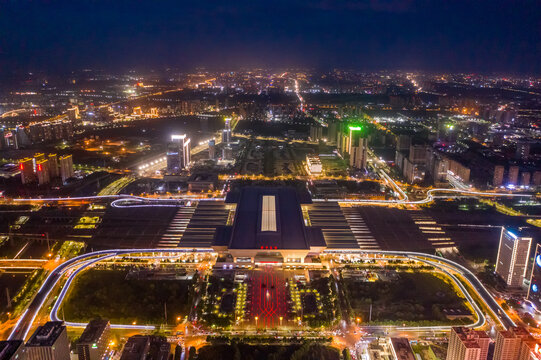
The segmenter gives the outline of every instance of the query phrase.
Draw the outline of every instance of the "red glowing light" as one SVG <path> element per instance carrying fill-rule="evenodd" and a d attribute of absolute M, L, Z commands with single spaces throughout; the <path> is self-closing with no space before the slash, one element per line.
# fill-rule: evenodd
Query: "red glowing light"
<path fill-rule="evenodd" d="M 19 165 L 20 170 L 24 170 L 24 166 L 21 162 Z"/>

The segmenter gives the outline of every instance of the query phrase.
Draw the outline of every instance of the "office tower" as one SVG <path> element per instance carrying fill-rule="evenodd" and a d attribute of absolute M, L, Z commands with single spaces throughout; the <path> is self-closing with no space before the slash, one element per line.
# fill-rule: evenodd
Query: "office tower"
<path fill-rule="evenodd" d="M 57 156 L 56 154 L 49 154 L 48 157 L 49 167 L 49 169 L 50 179 L 59 177 L 58 161 Z"/>
<path fill-rule="evenodd" d="M 0 341 L 0 360 L 24 360 L 25 353 L 24 342 L 21 340 L 9 340 L 7 341 Z"/>
<path fill-rule="evenodd" d="M 21 172 L 21 180 L 22 184 L 28 184 L 33 182 L 36 180 L 35 175 L 33 168 L 33 159 L 31 158 L 26 158 L 19 161 L 19 168 Z"/>
<path fill-rule="evenodd" d="M 488 352 L 490 342 L 490 338 L 484 331 L 477 331 L 463 327 L 452 327 L 449 340 L 448 350 L 446 360 L 487 360 Z"/>
<path fill-rule="evenodd" d="M 528 291 L 527 298 L 537 310 L 541 309 L 541 244 L 537 244 L 530 276 L 530 283 Z"/>
<path fill-rule="evenodd" d="M 519 287 L 522 285 L 527 266 L 532 238 L 528 237 L 521 237 L 515 234 L 515 232 L 503 227 L 502 228 L 496 264 L 496 273 L 501 276 L 508 286 L 513 287 Z"/>
<path fill-rule="evenodd" d="M 73 177 L 74 175 L 73 163 L 72 156 L 70 155 L 67 155 L 60 157 L 59 161 L 60 167 L 60 174 L 62 181 L 63 182 L 64 182 L 69 178 Z"/>
<path fill-rule="evenodd" d="M 88 323 L 77 344 L 78 360 L 101 360 L 107 349 L 110 337 L 110 323 L 108 320 L 94 319 Z"/>
<path fill-rule="evenodd" d="M 213 139 L 209 141 L 208 145 L 209 149 L 209 159 L 214 160 L 216 156 L 216 151 L 215 140 Z"/>
<path fill-rule="evenodd" d="M 231 141 L 231 118 L 226 118 L 225 121 L 225 126 L 222 132 L 222 142 L 226 144 L 229 144 Z"/>
<path fill-rule="evenodd" d="M 38 327 L 26 344 L 26 360 L 70 360 L 70 351 L 66 328 L 61 321 L 50 321 L 43 325 Z"/>
<path fill-rule="evenodd" d="M 172 135 L 171 139 L 172 141 L 168 144 L 166 156 L 167 158 L 167 171 L 170 173 L 178 173 L 182 170 L 186 169 L 189 165 L 190 161 L 190 139 L 185 136 L 187 135 Z"/>
<path fill-rule="evenodd" d="M 508 330 L 504 330 L 498 331 L 496 341 L 493 360 L 518 360 L 521 352 L 522 342 L 529 339 L 530 335 L 526 329 L 519 327 L 512 327 Z"/>
<path fill-rule="evenodd" d="M 36 175 L 38 180 L 38 184 L 41 185 L 49 184 L 50 180 L 49 161 L 46 159 L 42 160 L 41 160 L 36 163 Z"/>

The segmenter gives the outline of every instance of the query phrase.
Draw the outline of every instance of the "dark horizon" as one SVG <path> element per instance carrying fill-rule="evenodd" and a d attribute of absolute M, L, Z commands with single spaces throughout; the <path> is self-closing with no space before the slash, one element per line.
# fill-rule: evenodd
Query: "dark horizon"
<path fill-rule="evenodd" d="M 537 75 L 541 73 L 541 10 L 536 1 L 524 1 L 520 7 L 504 0 L 470 2 L 466 1 L 393 0 L 337 1 L 279 0 L 269 3 L 242 1 L 227 4 L 214 0 L 192 2 L 167 0 L 159 1 L 44 1 L 0 1 L 0 33 L 0 70 L 4 75 L 15 72 L 38 71 L 65 73 L 84 68 L 99 68 L 109 71 L 174 67 L 189 69 L 200 67 L 228 69 L 254 67 L 286 68 L 295 67 L 354 69 L 360 71 L 395 70 L 414 71 L 515 74 Z"/>

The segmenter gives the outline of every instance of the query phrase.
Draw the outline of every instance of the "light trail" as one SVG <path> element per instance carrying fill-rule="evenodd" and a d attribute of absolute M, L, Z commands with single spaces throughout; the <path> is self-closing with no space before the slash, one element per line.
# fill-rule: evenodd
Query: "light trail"
<path fill-rule="evenodd" d="M 62 276 L 69 270 L 78 267 L 76 271 L 70 275 L 51 311 L 51 319 L 58 319 L 57 312 L 74 278 L 82 271 L 100 261 L 113 257 L 132 254 L 154 253 L 158 254 L 169 253 L 193 253 L 194 249 L 169 249 L 165 251 L 161 249 L 118 249 L 98 251 L 78 256 L 58 266 L 47 278 L 38 291 L 35 299 L 21 317 L 10 335 L 9 339 L 21 338 L 19 334 L 24 334 L 21 339 L 25 339 L 34 321 L 44 304 Z M 325 253 L 372 254 L 391 255 L 409 258 L 422 262 L 428 262 L 444 272 L 449 272 L 448 269 L 460 273 L 478 294 L 480 298 L 496 317 L 505 327 L 514 326 L 514 322 L 507 315 L 480 281 L 466 268 L 459 264 L 447 259 L 428 254 L 414 252 L 370 250 L 326 250 Z M 149 329 L 144 325 L 128 325 L 116 324 L 115 328 L 132 329 Z M 440 327 L 419 327 L 409 328 L 395 327 L 402 330 L 434 330 L 443 329 Z M 453 274 L 449 274 L 462 291 L 469 295 L 468 291 Z M 475 326 L 484 324 L 484 316 L 481 311 L 478 315 L 478 321 Z M 194 252 L 203 253 L 213 252 L 212 249 L 199 249 Z M 82 327 L 87 325 L 83 323 L 67 323 L 71 326 Z M 470 295 L 467 300 L 474 300 Z M 473 307 L 477 313 L 478 308 Z"/>
<path fill-rule="evenodd" d="M 437 196 L 433 195 L 438 192 L 446 193 L 450 192 L 464 194 L 471 196 L 483 196 L 506 197 L 532 197 L 532 194 L 517 194 L 503 193 L 481 192 L 477 191 L 456 189 L 439 188 L 437 189 L 432 189 L 427 191 L 427 196 L 421 200 L 409 201 L 406 195 L 406 199 L 383 200 L 373 199 L 345 199 L 347 198 L 339 199 L 312 199 L 312 201 L 319 201 L 317 202 L 325 201 L 347 203 L 362 203 L 385 204 L 402 204 L 406 205 L 425 204 L 432 202 L 436 198 L 453 198 L 454 196 Z"/>
<path fill-rule="evenodd" d="M 500 322 L 505 328 L 509 328 L 511 326 L 515 326 L 515 324 L 505 312 L 482 283 L 480 281 L 469 269 L 451 260 L 434 255 L 416 252 L 404 251 L 380 250 L 343 250 L 333 249 L 331 250 L 325 250 L 324 253 L 351 254 L 379 254 L 388 255 L 411 258 L 417 260 L 429 259 L 436 262 L 443 263 L 454 271 L 462 275 L 462 276 L 472 287 L 478 294 L 480 298 L 489 309 L 493 312 Z"/>
<path fill-rule="evenodd" d="M 93 258 L 101 256 L 107 258 L 125 254 L 150 253 L 156 253 L 160 254 L 167 253 L 205 253 L 212 252 L 212 249 L 166 249 L 153 249 L 123 249 L 101 250 L 77 256 L 57 266 L 47 277 L 39 289 L 25 312 L 21 316 L 12 331 L 8 339 L 13 340 L 19 339 L 24 340 L 27 336 L 37 316 L 41 310 L 45 302 L 62 276 L 67 271 L 75 267 L 80 266 L 84 268 L 93 261 Z"/>

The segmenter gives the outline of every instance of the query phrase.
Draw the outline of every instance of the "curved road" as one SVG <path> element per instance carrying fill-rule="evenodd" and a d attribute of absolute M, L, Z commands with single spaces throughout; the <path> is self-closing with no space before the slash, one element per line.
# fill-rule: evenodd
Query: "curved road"
<path fill-rule="evenodd" d="M 154 252 L 158 253 L 169 252 L 192 252 L 192 249 L 169 249 L 165 251 L 162 249 L 113 249 L 111 250 L 104 250 L 92 252 L 75 257 L 59 265 L 49 274 L 36 294 L 27 309 L 22 315 L 9 336 L 8 340 L 24 340 L 27 336 L 32 324 L 43 306 L 46 300 L 58 282 L 67 271 L 81 265 L 79 271 L 96 262 L 111 257 L 124 254 L 137 253 L 150 253 Z M 212 249 L 203 249 L 199 252 L 208 252 Z"/>
<path fill-rule="evenodd" d="M 52 320 L 58 320 L 57 311 L 73 280 L 78 273 L 86 268 L 100 261 L 119 255 L 134 253 L 192 252 L 192 249 L 169 249 L 165 251 L 161 249 L 114 249 L 93 252 L 75 257 L 61 264 L 50 273 L 26 310 L 21 316 L 10 335 L 9 340 L 24 340 L 27 336 L 33 323 L 48 297 L 65 273 L 69 270 L 78 267 L 69 277 L 53 307 L 51 314 Z M 459 264 L 447 259 L 433 255 L 415 252 L 393 251 L 357 250 L 359 251 L 348 251 L 348 253 L 394 255 L 393 256 L 407 257 L 436 266 L 441 270 L 448 273 L 474 306 L 474 310 L 478 313 L 478 322 L 470 326 L 479 326 L 485 323 L 485 318 L 465 288 L 455 276 L 449 273 L 446 269 L 450 269 L 462 275 L 475 290 L 488 308 L 495 314 L 502 325 L 506 328 L 515 325 L 484 286 L 471 271 Z M 146 329 L 153 328 L 141 325 L 114 325 L 114 327 L 125 328 Z M 73 323 L 66 323 L 71 326 L 84 326 L 87 324 Z M 329 250 L 328 253 L 343 253 L 343 251 L 337 251 Z M 200 252 L 210 252 L 212 249 L 201 249 Z M 437 331 L 441 327 L 428 327 Z"/>
<path fill-rule="evenodd" d="M 113 199 L 114 206 L 119 207 L 125 207 L 122 203 L 129 203 L 131 199 L 134 202 L 146 202 L 150 203 L 154 202 L 158 204 L 147 204 L 154 206 L 175 206 L 170 203 L 189 201 L 219 201 L 226 198 L 201 198 L 186 196 L 175 198 L 154 198 L 131 195 L 95 195 L 97 196 L 75 197 L 39 198 L 25 198 L 11 199 L 15 202 L 49 202 L 98 200 Z M 406 194 L 402 191 L 401 193 L 402 199 L 382 200 L 333 198 L 335 199 L 313 199 L 313 201 L 320 202 L 326 202 L 363 203 L 396 204 L 426 204 L 433 201 L 436 193 L 449 193 L 476 196 L 511 197 L 531 197 L 535 195 L 529 194 L 499 193 L 493 192 L 484 192 L 469 190 L 445 188 L 435 188 L 427 191 L 426 197 L 421 200 L 409 200 Z M 439 195 L 438 198 L 444 198 L 444 195 Z M 457 195 L 450 195 L 447 197 L 453 197 Z"/>
<path fill-rule="evenodd" d="M 497 317 L 501 324 L 506 328 L 516 325 L 500 306 L 486 288 L 474 274 L 467 268 L 451 260 L 434 255 L 416 252 L 400 251 L 368 250 L 359 250 L 357 251 L 348 251 L 349 253 L 394 255 L 395 256 L 408 257 L 420 261 L 425 261 L 422 259 L 428 259 L 433 263 L 443 263 L 449 268 L 460 274 L 475 290 L 486 305 Z M 326 250 L 326 252 L 331 253 L 335 252 L 340 253 L 341 251 Z"/>

